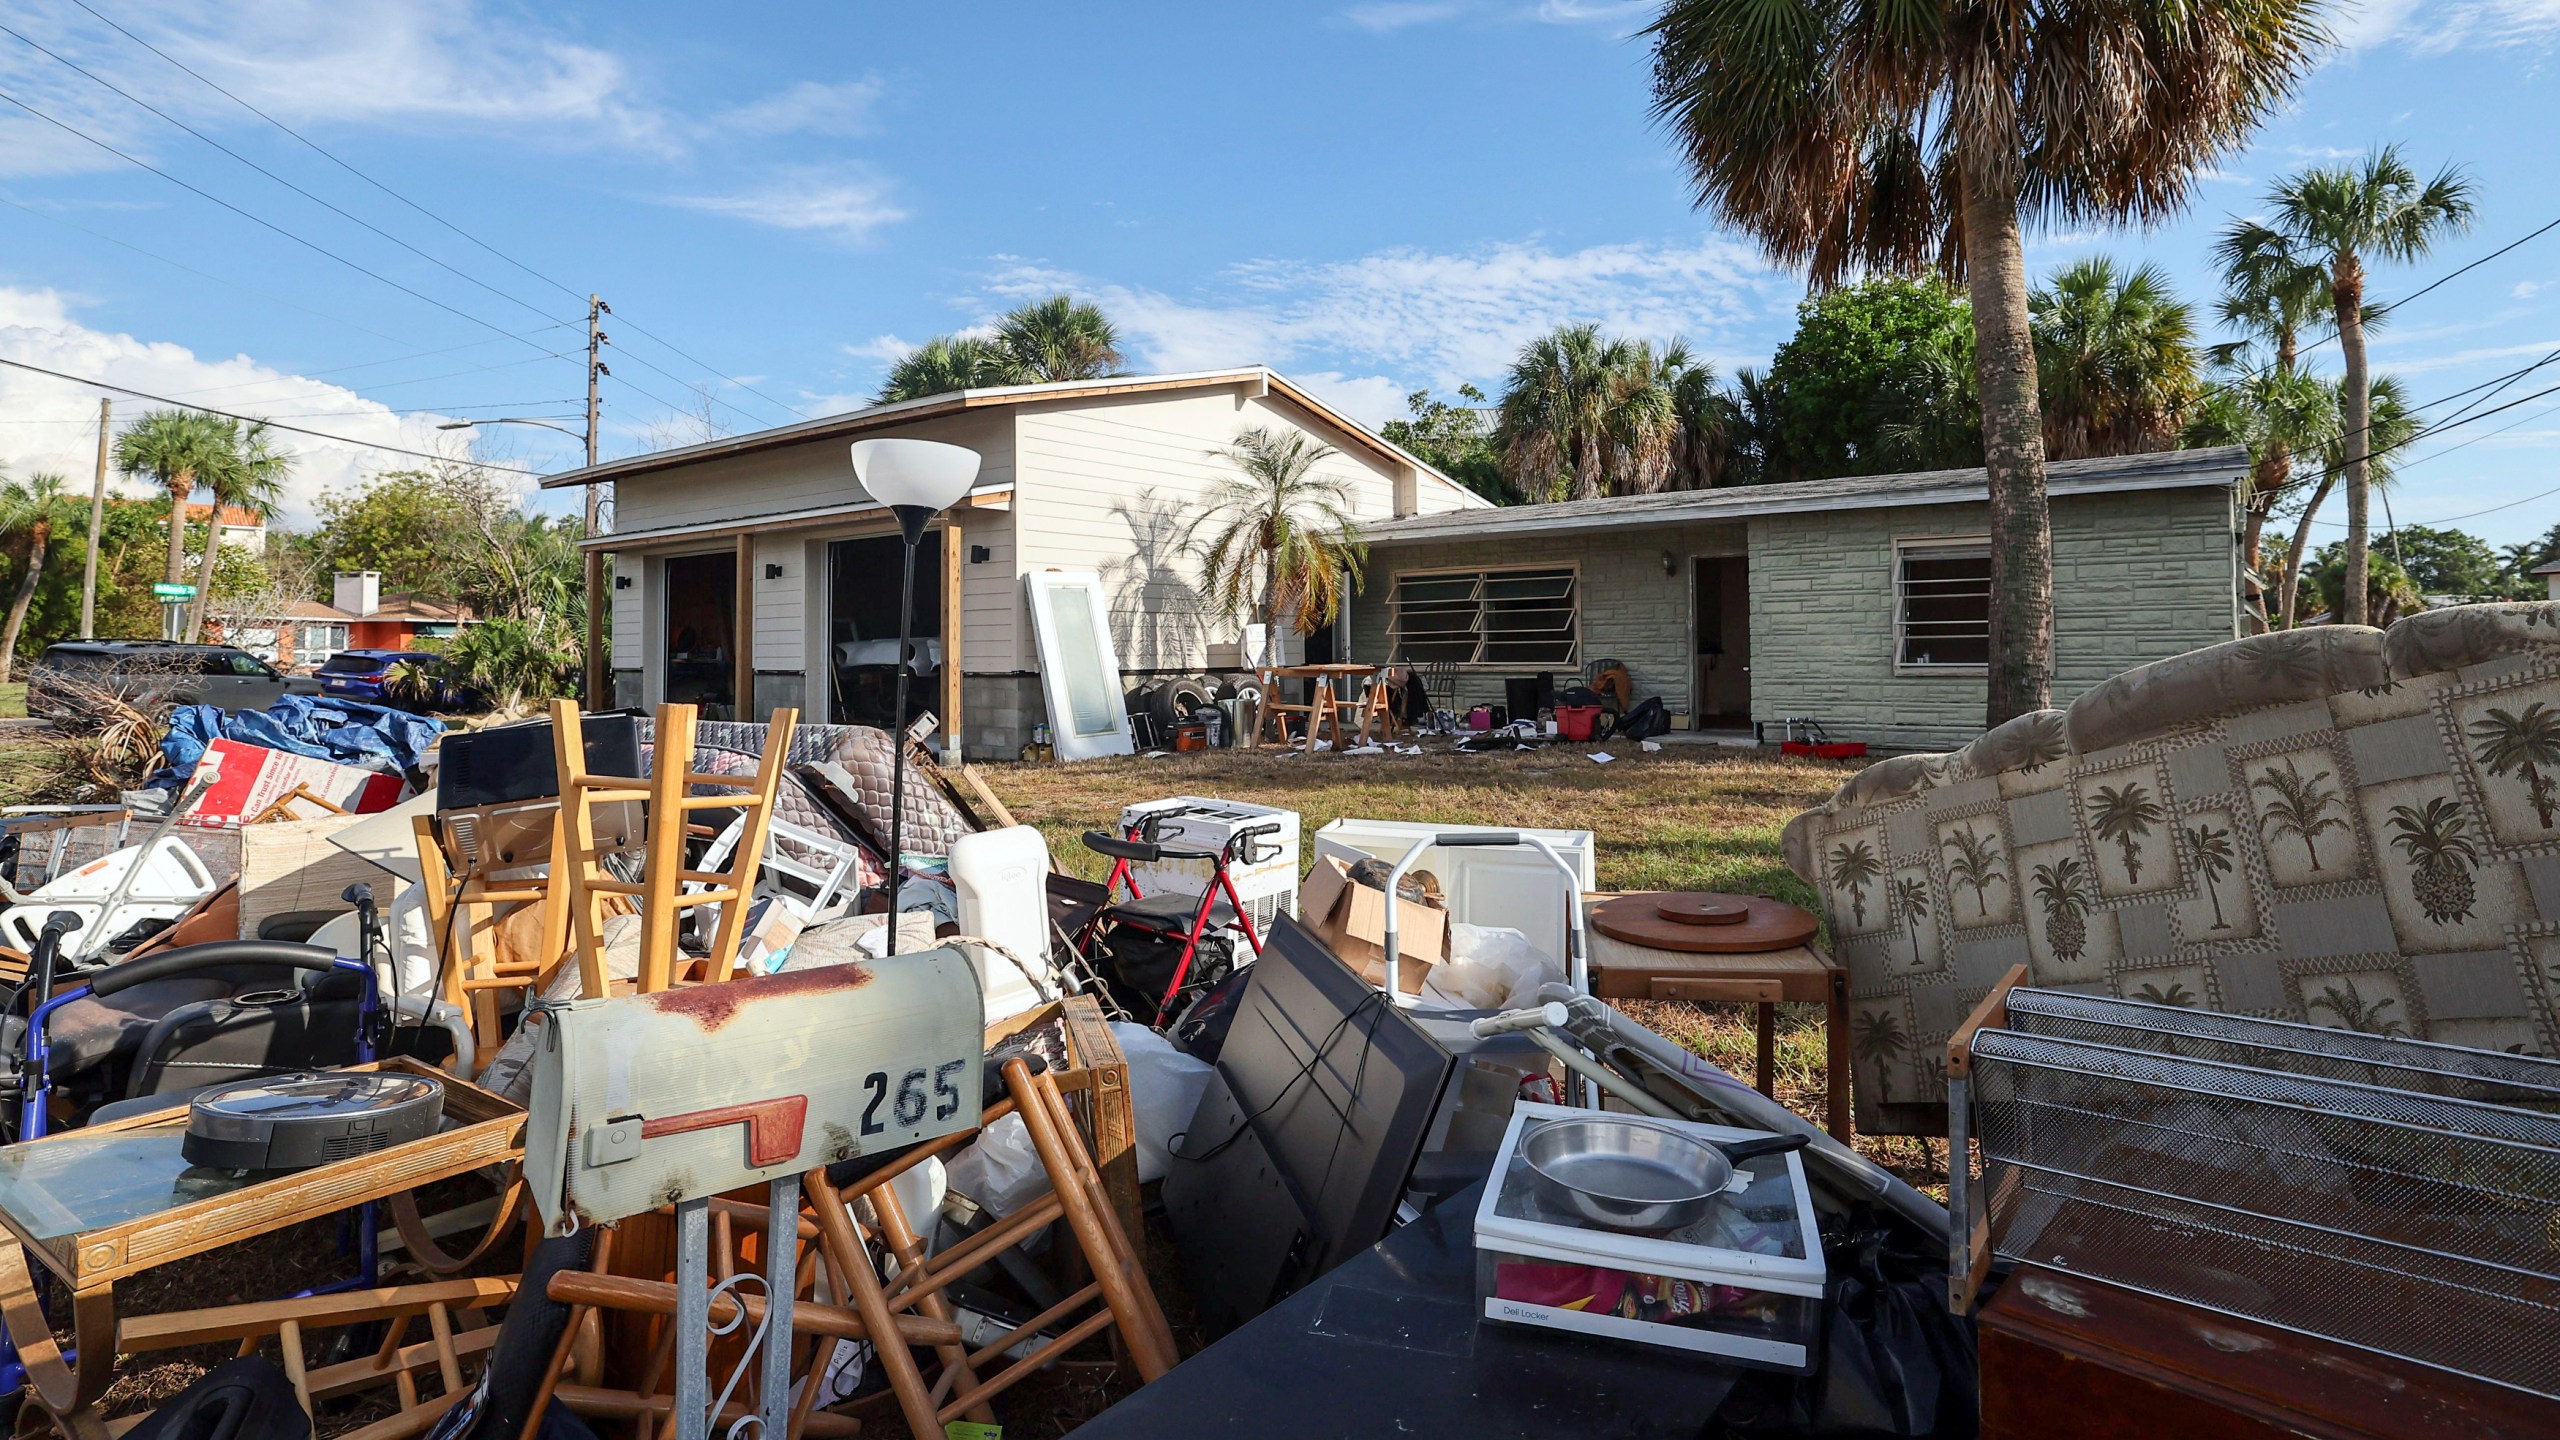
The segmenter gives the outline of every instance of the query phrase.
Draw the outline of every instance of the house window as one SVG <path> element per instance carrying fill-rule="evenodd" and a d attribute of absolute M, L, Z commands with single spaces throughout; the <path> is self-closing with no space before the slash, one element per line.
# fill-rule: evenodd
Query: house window
<path fill-rule="evenodd" d="M 1391 636 L 1395 658 L 1403 662 L 1564 667 L 1578 663 L 1578 577 L 1573 569 L 1523 569 L 1397 575 L 1391 594 Z"/>
<path fill-rule="evenodd" d="M 1897 549 L 1897 666 L 1908 669 L 1979 669 L 1987 665 L 1990 603 L 1990 564 L 1988 546 L 1980 542 L 1905 544 Z"/>

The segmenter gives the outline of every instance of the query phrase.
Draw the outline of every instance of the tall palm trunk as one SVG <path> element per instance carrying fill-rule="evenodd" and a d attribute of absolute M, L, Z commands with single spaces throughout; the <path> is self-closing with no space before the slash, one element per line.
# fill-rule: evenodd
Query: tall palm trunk
<path fill-rule="evenodd" d="M 165 579 L 170 584 L 180 583 L 183 578 L 185 526 L 184 512 L 187 499 L 195 490 L 195 476 L 193 470 L 183 470 L 170 477 L 166 484 L 171 500 L 171 509 Z"/>
<path fill-rule="evenodd" d="M 1976 333 L 1977 378 L 1981 400 L 1989 497 L 1991 578 L 1985 728 L 2049 705 L 2052 636 L 2051 545 L 2040 408 L 2015 191 L 1983 157 L 1969 153 L 1964 161 L 1963 200 L 1967 277 Z"/>
<path fill-rule="evenodd" d="M 0 627 L 0 684 L 11 683 L 15 653 L 27 612 L 41 577 L 49 544 L 51 521 L 39 518 L 32 524 L 26 568 L 8 610 L 4 627 Z"/>
<path fill-rule="evenodd" d="M 2337 478 L 2333 472 L 2323 475 L 2298 520 L 2279 580 L 2282 591 L 2282 628 L 2294 629 L 2298 614 L 2301 569 L 2308 546 L 2310 530 L 2317 513 L 2333 489 Z"/>
<path fill-rule="evenodd" d="M 2369 373 L 2361 314 L 2361 259 L 2350 252 L 2337 257 L 2333 293 L 2345 370 L 2342 398 L 2348 529 L 2340 623 L 2363 626 L 2369 622 L 2368 602 L 2371 402 Z"/>
<path fill-rule="evenodd" d="M 217 571 L 221 542 L 220 538 L 222 505 L 217 497 L 209 520 L 206 546 L 199 567 L 196 598 L 190 606 L 185 638 L 188 643 L 197 643 L 201 638 Z"/>

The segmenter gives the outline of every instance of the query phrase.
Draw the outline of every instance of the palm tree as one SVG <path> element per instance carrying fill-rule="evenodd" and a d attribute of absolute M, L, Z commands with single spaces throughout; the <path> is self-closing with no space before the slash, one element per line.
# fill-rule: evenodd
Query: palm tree
<path fill-rule="evenodd" d="M 1864 929 L 1864 898 L 1867 885 L 1882 874 L 1882 866 L 1872 847 L 1866 841 L 1844 842 L 1836 846 L 1830 856 L 1830 881 L 1834 889 L 1848 894 L 1853 901 L 1854 928 Z"/>
<path fill-rule="evenodd" d="M 1875 1068 L 1879 1091 L 1888 1088 L 1889 1065 L 1905 1056 L 1912 1046 L 1911 1039 L 1892 1010 L 1869 1010 L 1860 1013 L 1853 1025 L 1853 1052 Z"/>
<path fill-rule="evenodd" d="M 2317 848 L 2318 836 L 2328 831 L 2348 828 L 2342 812 L 2343 804 L 2337 792 L 2323 783 L 2331 777 L 2325 768 L 2305 777 L 2289 755 L 2277 766 L 2270 766 L 2251 782 L 2251 788 L 2267 790 L 2272 796 L 2263 821 L 2278 839 L 2289 835 L 2299 838 L 2305 846 L 2311 870 L 2323 870 Z"/>
<path fill-rule="evenodd" d="M 2214 916 L 2212 930 L 2225 930 L 2230 928 L 2219 903 L 2217 879 L 2233 873 L 2236 867 L 2236 855 L 2229 830 L 2217 828 L 2201 821 L 2183 831 L 2192 863 L 2199 873 Z"/>
<path fill-rule="evenodd" d="M 1514 363 L 1500 408 L 1495 441 L 1514 486 L 1533 501 L 1658 492 L 1669 477 L 1677 417 L 1673 391 L 1665 382 L 1663 363 L 1644 341 L 1603 337 L 1596 325 L 1567 325 L 1529 342 Z"/>
<path fill-rule="evenodd" d="M 1710 489 L 1721 483 L 1745 424 L 1734 395 L 1722 386 L 1713 365 L 1693 357 L 1684 343 L 1676 340 L 1660 355 L 1659 369 L 1671 399 L 1674 429 L 1667 488 L 1679 490 Z"/>
<path fill-rule="evenodd" d="M 2311 525 L 2340 477 L 2347 472 L 2350 449 L 2363 452 L 2371 485 L 2387 486 L 2397 469 L 2403 449 L 2423 428 L 2423 420 L 2407 401 L 2405 389 L 2395 376 L 2375 377 L 2371 383 L 2363 447 L 2349 446 L 2343 382 L 2328 387 L 2338 411 L 2338 421 L 2328 430 L 2317 453 L 2323 464 L 2317 482 L 2298 519 L 2278 581 L 2283 626 L 2292 629 L 2298 616 L 2302 573 Z"/>
<path fill-rule="evenodd" d="M 2438 238 L 2467 229 L 2474 213 L 2473 185 L 2457 168 L 2448 167 L 2423 183 L 2392 146 L 2384 146 L 2353 167 L 2314 167 L 2278 183 L 2271 195 L 2270 227 L 2307 251 L 2326 255 L 2337 331 L 2344 356 L 2342 417 L 2346 452 L 2344 471 L 2349 513 L 2343 622 L 2361 625 L 2367 621 L 2366 579 L 2372 455 L 2381 447 L 2369 428 L 2373 418 L 2363 312 L 2365 269 L 2368 259 L 2406 263 L 2425 257 Z"/>
<path fill-rule="evenodd" d="M 886 404 L 954 391 L 1008 384 L 1003 354 L 992 340 L 975 336 L 940 336 L 929 340 L 894 363 L 875 398 L 875 403 Z"/>
<path fill-rule="evenodd" d="M 237 425 L 233 421 L 195 411 L 167 409 L 147 412 L 117 436 L 114 452 L 116 467 L 127 477 L 146 479 L 169 493 L 171 507 L 165 580 L 177 584 L 183 575 L 185 530 L 183 509 L 204 476 L 236 455 Z"/>
<path fill-rule="evenodd" d="M 282 486 L 294 463 L 292 455 L 274 447 L 263 421 L 238 434 L 234 452 L 199 478 L 211 492 L 212 502 L 205 547 L 199 570 L 197 600 L 191 607 L 185 638 L 190 644 L 200 640 L 213 591 L 219 560 L 224 509 L 237 508 L 263 520 L 281 497 Z"/>
<path fill-rule="evenodd" d="M 1302 634 L 1331 622 L 1348 588 L 1357 590 L 1365 554 L 1346 481 L 1314 470 L 1336 451 L 1297 432 L 1282 434 L 1257 426 L 1240 434 L 1232 445 L 1215 452 L 1231 461 L 1240 473 L 1219 483 L 1196 523 L 1215 528 L 1203 550 L 1211 604 L 1227 614 L 1242 612 L 1255 616 L 1276 640 L 1283 617 L 1293 615 Z"/>
<path fill-rule="evenodd" d="M 2468 727 L 2475 759 L 2490 775 L 2518 774 L 2526 786 L 2529 801 L 2543 829 L 2551 829 L 2560 817 L 2560 795 L 2556 795 L 2553 780 L 2544 767 L 2560 768 L 2560 712 L 2537 700 L 2518 710 L 2491 707 Z"/>
<path fill-rule="evenodd" d="M 2284 101 L 2328 41 L 2316 0 L 2095 0 L 2061 9 L 1941 3 L 1874 5 L 1842 0 L 1668 0 L 1654 25 L 1654 109 L 1681 149 L 1698 202 L 1825 286 L 1864 270 L 1960 272 L 1970 287 L 1991 502 L 1992 601 L 1986 727 L 2048 705 L 2052 659 L 2051 553 L 2038 382 L 2022 256 L 2023 222 L 2154 221 L 2183 208 L 2199 171 L 2239 146 L 2263 115 Z"/>
<path fill-rule="evenodd" d="M 2175 297 L 2164 270 L 2148 263 L 2126 273 L 2104 256 L 2067 265 L 2028 297 L 2043 412 L 2043 440 L 2048 459 L 2068 459 L 2138 453 L 2171 448 L 2199 390 L 2193 307 Z"/>
<path fill-rule="evenodd" d="M 1119 372 L 1122 362 L 1115 327 L 1097 306 L 1062 293 L 1020 305 L 998 322 L 995 343 L 1005 357 L 1009 383 L 1017 384 L 1096 379 Z"/>
<path fill-rule="evenodd" d="M 2190 444 L 2240 443 L 2250 447 L 2253 466 L 2244 522 L 2243 562 L 2263 576 L 2258 544 L 2263 527 L 2291 483 L 2293 456 L 2321 448 L 2335 435 L 2337 406 L 2327 400 L 2328 387 L 2302 374 L 2298 365 L 2301 332 L 2331 312 L 2327 272 L 2319 259 L 2258 220 L 2235 220 L 2217 237 L 2215 255 L 2223 270 L 2224 293 L 2216 308 L 2219 320 L 2244 338 L 2212 349 L 2211 358 L 2234 375 L 2216 390 L 2249 412 L 2246 419 L 2214 423 L 2209 411 L 2205 433 L 2190 433 Z M 2260 347 L 2272 353 L 2267 363 L 2258 363 Z"/>
<path fill-rule="evenodd" d="M 2293 489 L 2295 456 L 2324 454 L 2335 447 L 2340 431 L 2338 391 L 2332 382 L 2299 371 L 2255 366 L 2245 350 L 2203 395 L 2181 439 L 2189 446 L 2239 445 L 2247 448 L 2252 462 L 2243 504 L 2242 560 L 2252 574 L 2266 578 L 2261 551 L 2263 530 L 2278 504 Z M 2254 606 L 2248 614 L 2254 630 L 2264 632 L 2275 618 Z M 2277 596 L 2280 587 L 2270 582 L 2265 593 Z M 2325 497 L 2329 477 L 2323 473 L 2321 494 Z"/>
<path fill-rule="evenodd" d="M 1894 882 L 1894 897 L 1905 915 L 1911 939 L 1913 963 L 1915 970 L 1922 964 L 1921 939 L 1923 924 L 1930 912 L 1930 898 L 1926 880 L 1916 877 L 1902 877 Z"/>
<path fill-rule="evenodd" d="M 2145 982 L 2138 986 L 2133 998 L 2155 1004 L 2192 1008 L 2198 1004 L 2198 998 L 2184 986 L 2183 982 L 2171 981 L 2164 990 L 2157 982 Z"/>
<path fill-rule="evenodd" d="M 1982 834 L 1969 823 L 1959 826 L 1943 846 L 1957 853 L 1949 862 L 1949 871 L 1956 881 L 1976 893 L 1978 916 L 1987 918 L 1987 887 L 1992 884 L 2006 884 L 2006 876 L 2000 868 L 2000 850 L 1995 836 Z"/>
<path fill-rule="evenodd" d="M 24 569 L 0 631 L 0 684 L 10 683 L 18 643 L 28 609 L 42 576 L 54 524 L 66 520 L 66 481 L 60 474 L 40 473 L 23 482 L 11 480 L 0 486 L 0 534 L 24 534 Z"/>
<path fill-rule="evenodd" d="M 2091 797 L 2095 813 L 2091 824 L 2098 838 L 2115 840 L 2120 848 L 2129 884 L 2140 883 L 2139 841 L 2150 833 L 2151 827 L 2165 818 L 2165 811 L 2140 782 L 2128 782 L 2121 787 L 2099 786 Z"/>
<path fill-rule="evenodd" d="M 2308 1001 L 2306 1008 L 2312 1011 L 2329 1010 L 2346 1029 L 2379 1036 L 2406 1036 L 2407 1028 L 2403 1020 L 2383 1016 L 2382 1012 L 2398 1003 L 2396 997 L 2382 996 L 2369 1002 L 2362 997 L 2352 977 L 2342 977 L 2338 983 L 2323 986 L 2320 995 Z"/>

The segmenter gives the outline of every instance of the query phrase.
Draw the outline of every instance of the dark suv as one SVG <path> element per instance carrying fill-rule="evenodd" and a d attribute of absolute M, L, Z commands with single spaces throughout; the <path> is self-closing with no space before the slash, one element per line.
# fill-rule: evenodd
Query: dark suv
<path fill-rule="evenodd" d="M 160 641 L 98 640 L 63 642 L 48 646 L 28 676 L 28 713 L 52 719 L 75 716 L 83 710 L 73 683 L 102 688 L 144 708 L 160 702 L 213 705 L 224 710 L 263 709 L 285 694 L 319 695 L 322 686 L 312 677 L 288 675 L 243 650 L 231 646 Z"/>

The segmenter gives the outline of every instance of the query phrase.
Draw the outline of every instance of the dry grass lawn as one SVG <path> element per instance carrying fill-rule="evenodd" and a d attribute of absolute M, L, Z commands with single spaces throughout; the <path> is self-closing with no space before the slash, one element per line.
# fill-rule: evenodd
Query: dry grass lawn
<path fill-rule="evenodd" d="M 1779 857 L 1779 832 L 1794 814 L 1825 797 L 1864 762 L 1823 762 L 1697 745 L 1667 745 L 1656 754 L 1605 745 L 1479 755 L 1439 752 L 1416 756 L 1301 756 L 1234 750 L 1041 766 L 1010 764 L 985 767 L 990 786 L 1020 821 L 1040 827 L 1060 865 L 1099 880 L 1109 867 L 1079 842 L 1084 830 L 1114 827 L 1123 804 L 1189 793 L 1298 810 L 1307 833 L 1339 817 L 1593 830 L 1598 841 L 1597 880 L 1603 889 L 1707 889 L 1768 895 L 1810 907 L 1816 897 Z M 1630 1002 L 1629 1014 L 1739 1076 L 1752 1075 L 1757 1049 L 1746 1008 Z M 1781 1006 L 1775 1090 L 1778 1098 L 1818 1123 L 1823 1114 L 1825 1045 L 1819 1006 Z M 1943 1191 L 1942 1160 L 1924 1141 L 1861 1137 L 1858 1147 L 1925 1190 Z M 1606 766 L 1589 760 L 1594 747 L 1618 756 Z"/>

